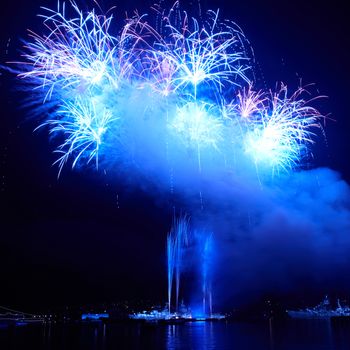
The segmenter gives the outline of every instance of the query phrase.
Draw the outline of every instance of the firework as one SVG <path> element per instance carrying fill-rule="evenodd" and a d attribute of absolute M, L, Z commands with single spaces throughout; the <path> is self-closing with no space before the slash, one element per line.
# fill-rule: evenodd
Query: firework
<path fill-rule="evenodd" d="M 25 44 L 26 53 L 24 57 L 23 71 L 19 77 L 34 79 L 38 87 L 48 88 L 45 99 L 51 97 L 54 90 L 66 89 L 70 88 L 74 93 L 85 92 L 90 88 L 103 83 L 107 80 L 117 86 L 118 76 L 123 74 L 123 68 L 120 64 L 118 48 L 121 43 L 108 33 L 112 17 L 99 16 L 93 11 L 86 13 L 81 12 L 75 3 L 71 3 L 76 15 L 73 19 L 65 19 L 65 7 L 59 8 L 57 12 L 43 7 L 47 15 L 41 15 L 48 34 L 43 36 L 30 31 L 30 41 Z"/>
<path fill-rule="evenodd" d="M 239 47 L 239 37 L 244 34 L 226 24 L 222 31 L 218 19 L 218 12 L 209 11 L 210 21 L 201 27 L 196 19 L 192 19 L 192 25 L 190 25 L 186 15 L 181 29 L 176 28 L 169 19 L 166 27 L 170 34 L 165 38 L 158 36 L 159 42 L 155 42 L 153 53 L 157 73 L 161 72 L 165 79 L 165 85 L 168 91 L 170 86 L 173 91 L 183 90 L 190 85 L 192 89 L 191 93 L 196 99 L 197 91 L 197 87 L 202 83 L 206 83 L 209 87 L 221 90 L 225 82 L 231 84 L 235 81 L 238 81 L 237 77 L 244 81 L 249 81 L 245 73 L 249 68 L 248 64 L 243 64 L 247 59 Z"/>
<path fill-rule="evenodd" d="M 81 159 L 88 164 L 94 157 L 98 167 L 98 161 L 99 149 L 102 143 L 103 136 L 107 129 L 109 123 L 118 119 L 113 117 L 111 112 L 104 108 L 98 112 L 96 105 L 90 100 L 86 101 L 77 99 L 73 102 L 68 102 L 63 104 L 59 110 L 58 114 L 59 118 L 52 120 L 47 120 L 38 127 L 48 126 L 51 134 L 57 134 L 63 136 L 64 142 L 60 144 L 55 152 L 61 155 L 56 161 L 59 166 L 59 175 L 70 157 L 74 157 L 72 168 L 76 166 Z"/>
<path fill-rule="evenodd" d="M 181 138 L 186 147 L 191 147 L 191 145 L 198 145 L 202 147 L 208 146 L 217 149 L 219 143 L 223 138 L 222 132 L 223 126 L 221 117 L 214 114 L 217 106 L 202 102 L 189 102 L 178 108 L 175 117 L 169 125 L 169 127 L 175 131 Z"/>
<path fill-rule="evenodd" d="M 288 169 L 293 168 L 308 152 L 308 145 L 314 142 L 313 140 L 314 134 L 313 129 L 320 127 L 320 120 L 322 117 L 319 111 L 309 105 L 309 101 L 305 100 L 302 96 L 307 91 L 301 87 L 289 97 L 286 85 L 282 85 L 279 91 L 271 94 L 269 99 L 265 100 L 266 105 L 258 109 L 250 121 L 250 130 L 247 132 L 245 142 L 245 149 L 247 153 L 251 154 L 256 164 L 266 164 L 270 167 Z"/>
<path fill-rule="evenodd" d="M 247 88 L 243 88 L 242 91 L 238 91 L 237 99 L 232 102 L 226 106 L 225 115 L 231 118 L 238 117 L 244 120 L 255 116 L 260 114 L 265 108 L 264 103 L 268 100 L 264 92 L 260 90 L 258 91 L 254 91 L 252 84 L 249 84 Z"/>
<path fill-rule="evenodd" d="M 157 143 L 165 135 L 167 148 L 172 141 L 178 147 L 195 150 L 198 155 L 198 164 L 201 171 L 201 152 L 221 151 L 214 156 L 225 158 L 225 162 L 237 152 L 244 154 L 258 166 L 287 170 L 293 168 L 309 154 L 309 149 L 322 116 L 303 96 L 306 91 L 302 87 L 289 97 L 285 84 L 274 94 L 254 89 L 253 82 L 248 78 L 250 58 L 246 53 L 244 35 L 237 25 L 219 20 L 219 12 L 208 11 L 208 21 L 189 20 L 186 16 L 161 15 L 160 27 L 153 27 L 144 16 L 137 15 L 127 19 L 117 35 L 112 35 L 112 16 L 99 15 L 95 10 L 83 12 L 71 1 L 74 17 L 67 16 L 65 7 L 59 4 L 57 11 L 44 8 L 46 14 L 41 16 L 47 32 L 44 36 L 31 31 L 20 66 L 20 76 L 42 91 L 50 117 L 39 125 L 48 127 L 53 138 L 61 141 L 55 152 L 61 156 L 56 161 L 60 172 L 70 159 L 73 169 L 78 164 L 90 163 L 94 159 L 97 167 L 100 154 L 108 158 L 115 153 L 115 142 L 121 134 L 125 157 L 136 155 L 134 147 L 160 153 L 147 155 L 149 159 L 163 159 Z"/>
<path fill-rule="evenodd" d="M 208 147 L 218 150 L 219 144 L 223 139 L 223 121 L 220 115 L 218 116 L 216 111 L 216 106 L 206 103 L 197 101 L 199 102 L 189 102 L 177 109 L 175 118 L 172 121 L 168 126 L 172 130 L 176 132 L 177 136 L 179 136 L 183 144 L 188 148 L 194 148 L 197 150 L 199 170 L 201 168 L 201 149 Z"/>

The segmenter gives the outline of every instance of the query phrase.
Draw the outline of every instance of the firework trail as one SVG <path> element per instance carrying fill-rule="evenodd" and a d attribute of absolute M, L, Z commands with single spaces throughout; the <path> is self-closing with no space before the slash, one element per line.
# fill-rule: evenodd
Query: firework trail
<path fill-rule="evenodd" d="M 310 154 L 309 147 L 314 141 L 315 127 L 319 127 L 322 116 L 304 97 L 305 90 L 300 88 L 289 96 L 286 84 L 275 92 L 265 92 L 254 88 L 253 82 L 249 79 L 252 57 L 248 57 L 243 42 L 247 42 L 242 31 L 234 23 L 219 20 L 219 12 L 208 11 L 207 21 L 202 23 L 195 19 L 189 19 L 185 13 L 180 21 L 174 20 L 172 15 L 162 16 L 160 29 L 152 26 L 145 15 L 128 18 L 118 34 L 112 35 L 113 17 L 99 14 L 94 10 L 84 13 L 71 1 L 69 9 L 75 16 L 68 16 L 66 6 L 59 3 L 56 11 L 45 8 L 42 16 L 45 32 L 42 36 L 29 30 L 29 38 L 24 47 L 23 61 L 17 63 L 21 78 L 39 91 L 45 104 L 50 105 L 49 101 L 57 101 L 54 111 L 50 106 L 50 117 L 39 124 L 48 127 L 51 134 L 61 142 L 57 147 L 59 175 L 65 165 L 70 163 L 72 167 L 82 166 L 94 160 L 97 168 L 101 158 L 108 164 L 116 165 L 110 158 L 131 159 L 141 168 L 145 157 L 142 152 L 149 152 L 149 157 L 165 163 L 162 148 L 165 144 L 179 152 L 183 149 L 188 153 L 197 152 L 198 170 L 202 172 L 202 158 L 232 158 L 237 151 L 256 166 L 274 170 L 288 170 L 296 167 Z M 189 161 L 183 157 L 178 166 L 184 168 Z"/>

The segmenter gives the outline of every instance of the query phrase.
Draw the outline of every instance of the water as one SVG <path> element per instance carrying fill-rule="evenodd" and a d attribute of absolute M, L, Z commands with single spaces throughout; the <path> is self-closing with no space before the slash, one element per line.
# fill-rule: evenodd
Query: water
<path fill-rule="evenodd" d="M 41 350 L 103 350 L 110 349 L 115 350 L 126 349 L 209 350 L 213 349 L 222 350 L 330 350 L 350 350 L 350 322 L 334 325 L 324 320 L 289 320 L 291 321 L 251 323 L 199 322 L 177 325 L 126 324 L 84 324 L 40 326 L 36 325 L 25 326 L 9 329 L 0 329 L 0 350 L 30 349 Z"/>

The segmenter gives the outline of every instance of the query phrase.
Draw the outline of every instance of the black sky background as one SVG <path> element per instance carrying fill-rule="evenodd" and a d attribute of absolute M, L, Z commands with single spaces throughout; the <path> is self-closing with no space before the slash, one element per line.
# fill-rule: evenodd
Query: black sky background
<path fill-rule="evenodd" d="M 29 310 L 44 309 L 48 307 L 137 298 L 150 298 L 154 300 L 165 300 L 166 290 L 165 257 L 165 238 L 171 224 L 173 204 L 168 198 L 155 199 L 147 190 L 126 188 L 102 174 L 66 171 L 57 181 L 57 168 L 51 166 L 54 159 L 46 132 L 32 134 L 37 122 L 31 120 L 28 112 L 20 108 L 23 94 L 15 90 L 17 82 L 14 76 L 4 71 L 0 77 L 1 100 L 0 177 L 0 304 Z M 320 140 L 315 149 L 315 166 L 327 166 L 338 171 L 350 183 L 349 142 L 350 125 L 348 113 L 350 72 L 349 67 L 350 57 L 348 16 L 345 1 L 252 1 L 223 1 L 205 0 L 201 2 L 202 10 L 220 8 L 222 17 L 234 20 L 241 26 L 254 49 L 260 77 L 267 88 L 274 88 L 276 81 L 283 81 L 296 88 L 301 77 L 304 84 L 315 83 L 320 94 L 330 96 L 322 104 L 322 112 L 329 113 L 336 121 L 327 121 L 326 131 L 327 142 Z M 1 64 L 16 59 L 21 44 L 18 39 L 25 38 L 27 27 L 40 31 L 41 21 L 36 16 L 40 6 L 55 7 L 56 1 L 20 1 L 7 2 L 1 6 L 0 41 Z M 118 3 L 110 1 L 100 1 L 106 9 L 116 4 L 118 9 L 131 11 L 135 8 L 148 9 L 146 2 Z M 300 295 L 304 286 L 299 286 Z"/>

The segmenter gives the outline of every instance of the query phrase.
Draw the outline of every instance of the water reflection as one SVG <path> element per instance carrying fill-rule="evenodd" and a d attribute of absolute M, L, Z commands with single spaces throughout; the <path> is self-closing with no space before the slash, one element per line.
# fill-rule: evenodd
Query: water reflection
<path fill-rule="evenodd" d="M 16 327 L 5 329 L 0 329 L 0 349 L 71 350 L 108 350 L 137 349 L 194 350 L 251 350 L 350 350 L 350 321 L 335 323 L 325 320 L 291 320 L 280 322 L 270 321 L 254 323 L 198 322 L 175 325 L 165 325 L 133 323 L 106 324 L 100 323 L 83 324 L 77 323 L 76 324 Z"/>
<path fill-rule="evenodd" d="M 277 322 L 270 319 L 269 321 L 257 323 L 226 323 L 222 322 L 216 323 L 195 323 L 183 325 L 169 325 L 166 329 L 166 350 L 204 349 L 243 350 L 249 349 L 270 350 L 350 350 L 350 321 L 344 321 L 339 324 L 326 320 L 290 320 Z"/>
<path fill-rule="evenodd" d="M 270 346 L 270 350 L 274 350 L 275 346 L 274 348 L 274 341 L 273 324 L 273 320 L 271 319 L 269 319 L 269 332 Z"/>
<path fill-rule="evenodd" d="M 202 350 L 200 349 L 216 349 L 216 346 L 214 332 L 214 324 L 210 322 L 196 322 L 192 323 L 189 323 L 185 325 L 168 325 L 166 329 L 166 349 L 169 350 L 185 349 L 185 348 Z"/>

